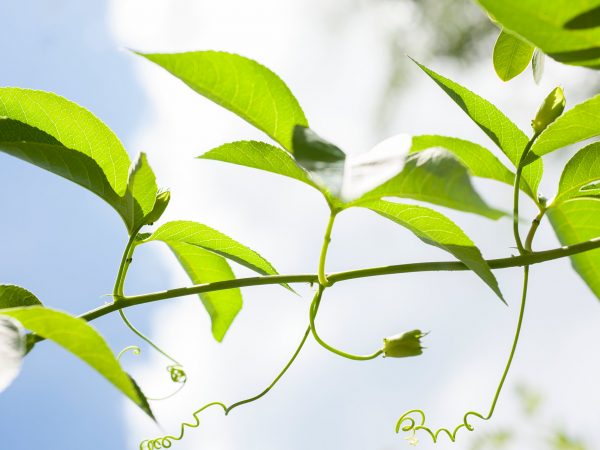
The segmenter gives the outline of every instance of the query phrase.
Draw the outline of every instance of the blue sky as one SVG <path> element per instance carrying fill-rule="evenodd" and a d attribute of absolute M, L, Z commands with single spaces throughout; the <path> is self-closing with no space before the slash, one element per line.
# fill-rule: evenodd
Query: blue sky
<path fill-rule="evenodd" d="M 364 8 L 351 15 L 343 2 L 259 0 L 253 2 L 177 0 L 58 1 L 51 3 L 40 1 L 0 2 L 0 16 L 7 19 L 0 30 L 1 84 L 54 91 L 92 110 L 118 134 L 133 157 L 145 150 L 162 186 L 170 187 L 174 197 L 164 219 L 194 219 L 219 229 L 260 251 L 283 273 L 314 271 L 327 211 L 318 196 L 289 180 L 193 158 L 213 146 L 240 138 L 265 138 L 245 123 L 198 96 L 164 72 L 124 50 L 173 51 L 208 48 L 235 51 L 257 59 L 280 73 L 297 95 L 315 129 L 353 154 L 367 150 L 384 137 L 371 121 L 388 63 L 381 47 L 385 38 L 381 24 L 389 10 Z M 224 419 L 215 412 L 177 448 L 223 450 L 313 449 L 386 450 L 406 448 L 406 442 L 392 432 L 395 419 L 405 410 L 422 405 L 435 424 L 451 426 L 470 408 L 486 409 L 502 368 L 514 326 L 520 273 L 508 269 L 497 274 L 512 309 L 503 307 L 480 281 L 471 275 L 423 274 L 349 283 L 331 290 L 321 315 L 322 331 L 330 340 L 356 352 L 369 352 L 384 336 L 417 327 L 431 331 L 423 357 L 402 361 L 377 361 L 367 366 L 337 359 L 311 343 L 285 379 L 267 398 Z M 0 224 L 0 281 L 26 286 L 49 305 L 78 314 L 102 303 L 113 282 L 127 234 L 119 218 L 103 201 L 66 181 L 0 153 L 0 201 L 4 219 Z M 273 286 L 245 290 L 245 307 L 222 345 L 211 340 L 208 319 L 195 297 L 136 309 L 129 315 L 186 365 L 191 382 L 178 398 L 154 405 L 164 431 L 173 432 L 200 405 L 213 400 L 234 401 L 263 389 L 284 364 L 305 327 L 309 289 L 300 287 L 301 300 Z M 0 397 L 2 444 L 11 450 L 105 448 L 133 448 L 140 439 L 163 434 L 120 394 L 87 367 L 51 343 L 44 343 L 27 357 L 20 377 Z M 565 423 L 569 430 L 591 433 L 598 420 L 598 390 L 589 391 L 600 372 L 600 359 L 590 349 L 599 339 L 597 302 L 572 271 L 565 260 L 535 270 L 532 276 L 532 299 L 522 343 L 497 419 L 499 424 L 511 422 L 516 405 L 510 393 L 517 380 L 533 384 L 549 396 L 548 417 Z M 407 233 L 360 210 L 342 215 L 335 229 L 328 265 L 331 271 L 416 260 L 448 258 L 441 251 L 424 246 Z M 538 88 L 524 75 L 507 88 L 495 76 L 488 60 L 467 70 L 447 60 L 429 63 L 496 102 L 524 128 L 540 101 L 557 82 L 566 86 L 570 106 L 577 102 L 578 86 L 588 74 L 549 63 L 546 78 Z M 454 135 L 492 145 L 416 68 L 408 75 L 417 81 L 403 95 L 390 122 L 393 133 L 436 133 Z M 126 292 L 148 292 L 189 283 L 162 247 L 151 245 L 135 258 Z M 492 257 L 513 253 L 509 221 L 496 221 L 445 211 Z M 129 357 L 124 363 L 150 395 L 171 389 L 165 378 L 165 361 L 146 349 L 140 358 Z M 139 342 L 113 317 L 94 322 L 116 351 Z M 478 182 L 491 204 L 510 205 L 510 189 Z M 552 193 L 565 155 L 548 159 L 544 191 Z M 539 235 L 539 248 L 555 247 L 556 240 L 546 224 Z M 456 448 L 467 449 L 468 435 Z"/>

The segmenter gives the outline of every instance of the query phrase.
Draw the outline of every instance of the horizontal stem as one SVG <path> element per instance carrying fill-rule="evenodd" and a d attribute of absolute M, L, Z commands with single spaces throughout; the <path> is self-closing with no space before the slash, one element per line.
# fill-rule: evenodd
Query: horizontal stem
<path fill-rule="evenodd" d="M 100 307 L 84 314 L 79 318 L 90 321 L 115 311 L 129 307 L 162 300 L 207 292 L 245 287 L 286 283 L 318 283 L 318 274 L 298 274 L 296 275 L 277 275 L 243 278 L 202 284 L 189 287 L 178 288 L 150 294 L 123 297 L 117 301 Z M 437 271 L 460 271 L 471 270 L 460 261 L 442 261 L 440 262 L 422 262 L 378 267 L 333 273 L 326 277 L 331 284 L 347 280 L 378 276 L 405 273 Z M 533 252 L 518 256 L 487 260 L 490 269 L 500 269 L 518 267 L 536 264 L 600 248 L 600 238 L 595 238 L 585 242 L 543 251 Z"/>

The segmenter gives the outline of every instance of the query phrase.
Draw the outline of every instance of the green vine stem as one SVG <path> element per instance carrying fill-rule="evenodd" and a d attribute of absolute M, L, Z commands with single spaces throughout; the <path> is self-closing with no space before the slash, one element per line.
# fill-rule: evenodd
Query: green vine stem
<path fill-rule="evenodd" d="M 348 359 L 359 361 L 365 361 L 374 359 L 383 354 L 383 348 L 370 355 L 356 355 L 345 352 L 334 347 L 328 344 L 318 335 L 315 324 L 315 320 L 325 287 L 319 285 L 316 293 L 310 307 L 310 329 L 315 340 L 324 348 L 333 353 Z"/>
<path fill-rule="evenodd" d="M 322 247 L 319 260 L 318 273 L 318 281 L 320 285 L 326 287 L 330 285 L 330 282 L 325 274 L 325 270 L 326 258 L 330 242 L 331 242 L 331 235 L 334 223 L 337 213 L 336 209 L 331 209 L 331 211 L 328 222 L 326 230 L 324 236 Z"/>
<path fill-rule="evenodd" d="M 314 274 L 295 274 L 293 275 L 279 275 L 251 277 L 201 284 L 189 287 L 178 288 L 159 292 L 134 296 L 124 296 L 121 301 L 107 304 L 78 316 L 84 320 L 91 321 L 121 309 L 153 302 L 196 294 L 236 288 L 287 283 L 318 283 L 318 276 Z M 471 270 L 460 261 L 436 261 L 384 266 L 328 274 L 327 278 L 330 285 L 340 282 L 354 279 L 397 274 L 436 271 L 464 271 Z M 486 260 L 491 269 L 504 269 L 537 264 L 578 254 L 600 248 L 600 237 L 580 243 L 537 252 L 531 252 L 517 256 Z"/>
<path fill-rule="evenodd" d="M 203 406 L 193 413 L 194 423 L 189 423 L 185 422 L 181 425 L 179 434 L 177 436 L 169 435 L 162 437 L 142 441 L 139 446 L 140 450 L 157 450 L 163 448 L 170 448 L 173 442 L 182 440 L 185 435 L 186 428 L 197 428 L 200 424 L 199 415 L 205 410 L 213 406 L 219 406 L 223 411 L 226 416 L 233 410 L 238 407 L 258 400 L 267 394 L 280 380 L 292 365 L 300 353 L 310 333 L 310 325 L 305 331 L 300 342 L 292 356 L 284 367 L 270 385 L 257 395 L 237 402 L 227 407 L 223 402 L 212 402 Z"/>

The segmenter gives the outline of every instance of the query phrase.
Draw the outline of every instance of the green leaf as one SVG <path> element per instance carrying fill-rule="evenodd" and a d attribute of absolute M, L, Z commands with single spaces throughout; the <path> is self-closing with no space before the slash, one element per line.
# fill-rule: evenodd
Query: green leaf
<path fill-rule="evenodd" d="M 557 205 L 571 198 L 584 196 L 588 196 L 597 192 L 597 188 L 587 189 L 589 185 L 600 180 L 600 143 L 593 143 L 582 149 L 572 157 L 565 167 L 561 176 L 558 193 L 552 205 Z"/>
<path fill-rule="evenodd" d="M 517 34 L 522 38 L 539 48 L 545 53 L 556 60 L 566 64 L 587 66 L 596 69 L 600 68 L 600 27 L 591 27 L 597 19 L 597 11 L 600 4 L 599 0 L 575 0 L 561 1 L 531 0 L 477 0 L 480 5 L 498 22 L 505 28 Z"/>
<path fill-rule="evenodd" d="M 147 162 L 145 155 L 141 155 L 138 162 L 131 172 L 126 193 L 122 196 L 117 195 L 108 181 L 105 173 L 95 160 L 81 152 L 67 148 L 51 136 L 26 124 L 13 120 L 0 118 L 0 150 L 71 181 L 89 190 L 104 200 L 115 209 L 124 221 L 130 233 L 137 227 L 144 223 L 144 218 L 152 208 L 156 194 L 156 183 L 154 175 Z"/>
<path fill-rule="evenodd" d="M 173 241 L 166 242 L 194 284 L 201 284 L 234 279 L 235 275 L 225 258 L 206 250 L 199 246 Z M 211 318 L 213 336 L 218 342 L 222 341 L 232 322 L 242 307 L 242 296 L 240 290 L 236 288 L 198 294 Z"/>
<path fill-rule="evenodd" d="M 319 186 L 333 194 L 337 198 L 341 197 L 344 180 L 344 176 L 346 156 L 344 152 L 336 146 L 320 137 L 312 130 L 308 128 L 300 126 L 294 127 L 293 142 L 293 151 L 295 160 L 312 175 Z"/>
<path fill-rule="evenodd" d="M 218 231 L 200 223 L 189 221 L 175 221 L 165 223 L 160 227 L 148 238 L 142 242 L 159 241 L 165 242 L 170 245 L 173 243 L 181 243 L 199 247 L 234 261 L 263 275 L 275 275 L 277 272 L 270 263 L 257 253 L 240 243 Z"/>
<path fill-rule="evenodd" d="M 425 207 L 381 201 L 373 201 L 359 205 L 371 210 L 409 230 L 424 242 L 442 249 L 452 254 L 474 272 L 504 301 L 496 279 L 479 250 L 465 233 L 453 222 L 441 213 Z"/>
<path fill-rule="evenodd" d="M 600 199 L 588 198 L 579 198 L 566 201 L 548 209 L 547 214 L 559 240 L 562 245 L 571 245 L 589 240 L 600 236 Z M 571 261 L 574 268 L 598 298 L 600 299 L 600 250 L 593 250 L 571 256 Z"/>
<path fill-rule="evenodd" d="M 18 375 L 20 371 L 23 358 L 26 352 L 26 339 L 22 329 L 17 321 L 9 317 L 0 316 L 0 360 L 3 364 L 0 364 L 0 393 L 6 389 Z"/>
<path fill-rule="evenodd" d="M 437 135 L 423 135 L 413 137 L 412 146 L 409 153 L 415 153 L 432 148 L 440 147 L 452 153 L 469 171 L 474 176 L 495 180 L 506 184 L 513 185 L 515 175 L 489 150 L 484 147 L 473 142 L 457 138 Z M 526 186 L 521 186 L 525 190 Z"/>
<path fill-rule="evenodd" d="M 297 100 L 283 81 L 269 69 L 252 60 L 235 54 L 211 51 L 199 51 L 194 52 L 167 54 L 138 54 L 159 65 L 180 79 L 195 91 L 236 114 L 267 134 L 286 149 L 291 150 L 293 128 L 297 125 L 308 126 L 305 116 Z"/>
<path fill-rule="evenodd" d="M 503 152 L 516 167 L 529 140 L 527 136 L 497 108 L 493 104 L 455 82 L 442 76 L 422 65 L 416 62 L 418 66 L 438 84 L 457 104 L 488 136 Z M 523 178 L 527 183 L 535 197 L 543 172 L 543 164 L 541 160 L 537 160 L 523 169 Z"/>
<path fill-rule="evenodd" d="M 600 136 L 600 95 L 585 101 L 566 111 L 549 125 L 545 129 L 536 140 L 531 149 L 531 152 L 538 156 L 542 156 L 556 150 L 592 137 Z"/>
<path fill-rule="evenodd" d="M 499 35 L 496 42 L 493 53 L 493 61 L 495 70 L 497 74 L 502 81 L 508 81 L 520 74 L 526 69 L 533 57 L 534 47 L 516 36 L 503 30 Z"/>
<path fill-rule="evenodd" d="M 40 336 L 53 341 L 91 366 L 153 418 L 152 412 L 147 406 L 147 402 L 134 385 L 126 372 L 124 372 L 111 350 L 101 335 L 84 320 L 77 318 L 63 312 L 39 306 L 30 306 L 0 310 L 0 315 L 11 317 L 19 322 L 26 328 Z"/>
<path fill-rule="evenodd" d="M 409 156 L 402 171 L 397 175 L 350 204 L 360 206 L 362 202 L 387 197 L 410 198 L 468 212 L 479 214 L 492 219 L 497 219 L 504 216 L 503 212 L 489 207 L 476 191 L 472 185 L 467 169 L 461 164 L 453 154 L 441 148 L 436 147 L 414 153 Z"/>
<path fill-rule="evenodd" d="M 111 188 L 121 197 L 126 191 L 130 161 L 128 155 L 118 139 L 109 128 L 91 113 L 78 105 L 52 93 L 18 88 L 0 88 L 0 117 L 20 122 L 36 129 L 37 133 L 20 134 L 21 127 L 11 128 L 11 121 L 4 122 L 0 131 L 0 150 L 4 150 L 5 145 L 15 148 L 29 144 L 58 144 L 87 156 L 96 162 Z M 31 162 L 37 165 L 46 165 L 43 151 L 31 154 L 34 158 Z M 34 141 L 27 141 L 32 137 Z"/>
<path fill-rule="evenodd" d="M 0 285 L 0 309 L 12 308 L 15 307 L 30 306 L 43 305 L 36 296 L 27 290 L 19 286 L 13 285 Z"/>
<path fill-rule="evenodd" d="M 293 157 L 286 151 L 278 147 L 263 142 L 255 141 L 238 141 L 236 142 L 228 143 L 211 150 L 198 157 L 199 158 L 226 162 L 270 172 L 288 177 L 300 181 L 320 190 L 307 171 L 296 163 Z"/>

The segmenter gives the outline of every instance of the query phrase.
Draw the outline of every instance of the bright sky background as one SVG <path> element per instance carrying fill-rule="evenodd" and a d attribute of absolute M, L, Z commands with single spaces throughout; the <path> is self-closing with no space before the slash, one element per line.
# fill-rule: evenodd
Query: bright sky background
<path fill-rule="evenodd" d="M 446 134 L 475 140 L 491 148 L 492 144 L 416 66 L 409 75 L 415 80 L 398 103 L 388 135 L 375 127 L 372 120 L 389 64 L 383 47 L 394 9 L 359 0 L 241 1 L 170 0 L 56 1 L 26 0 L 0 3 L 1 84 L 54 91 L 92 110 L 121 137 L 132 157 L 145 150 L 162 186 L 171 188 L 173 201 L 163 219 L 193 219 L 218 229 L 259 251 L 283 273 L 315 271 L 328 211 L 321 198 L 305 186 L 277 176 L 192 158 L 225 141 L 265 137 L 236 117 L 199 96 L 164 71 L 124 50 L 173 51 L 216 49 L 237 52 L 260 61 L 280 74 L 298 98 L 315 130 L 352 154 L 365 151 L 390 134 Z M 426 340 L 427 351 L 420 358 L 362 363 L 343 360 L 310 343 L 283 380 L 267 397 L 224 418 L 218 410 L 206 413 L 201 426 L 173 448 L 223 450 L 298 450 L 303 449 L 389 450 L 409 447 L 393 430 L 397 417 L 410 408 L 424 408 L 432 425 L 454 427 L 471 408 L 486 413 L 511 343 L 521 286 L 519 269 L 495 272 L 511 308 L 502 306 L 487 287 L 471 274 L 418 274 L 349 282 L 327 291 L 319 318 L 322 333 L 331 343 L 357 353 L 369 353 L 379 347 L 383 337 L 418 327 L 432 332 Z M 110 290 L 127 235 L 117 215 L 98 198 L 66 181 L 0 153 L 0 202 L 4 217 L 0 224 L 0 281 L 26 286 L 50 306 L 80 313 L 101 304 Z M 197 298 L 179 299 L 135 309 L 130 318 L 185 364 L 190 381 L 180 396 L 153 406 L 165 432 L 172 433 L 200 406 L 216 399 L 227 403 L 256 394 L 271 382 L 292 353 L 307 323 L 310 289 L 301 286 L 302 299 L 272 285 L 244 290 L 245 306 L 222 344 L 212 341 L 208 317 Z M 546 396 L 545 420 L 587 437 L 592 447 L 600 441 L 597 379 L 600 375 L 598 303 L 564 260 L 532 268 L 531 295 L 521 344 L 494 422 L 473 421 L 481 434 L 516 420 L 515 384 L 528 383 Z M 21 376 L 0 397 L 0 447 L 14 450 L 47 449 L 134 449 L 141 439 L 164 434 L 105 381 L 55 345 L 45 342 L 26 359 Z M 441 251 L 423 245 L 403 229 L 363 210 L 346 212 L 336 222 L 328 265 L 330 271 L 431 259 L 450 259 Z M 527 73 L 506 86 L 496 78 L 489 58 L 468 70 L 451 62 L 426 60 L 429 65 L 495 102 L 525 130 L 544 95 L 558 83 L 565 87 L 570 106 L 581 100 L 583 82 L 596 74 L 548 63 L 546 77 L 538 88 Z M 140 293 L 190 284 L 169 254 L 157 243 L 137 253 L 126 291 Z M 445 210 L 472 237 L 488 258 L 514 253 L 509 220 L 494 221 Z M 144 355 L 123 360 L 148 395 L 157 396 L 172 390 L 163 359 L 145 348 Z M 140 342 L 113 317 L 94 322 L 116 350 Z M 511 188 L 478 181 L 490 204 L 509 208 Z M 548 158 L 543 191 L 552 194 L 567 153 Z M 537 239 L 537 248 L 551 248 L 558 243 L 546 223 Z M 465 433 L 453 448 L 466 449 L 474 434 Z M 434 448 L 422 435 L 422 450 Z"/>

